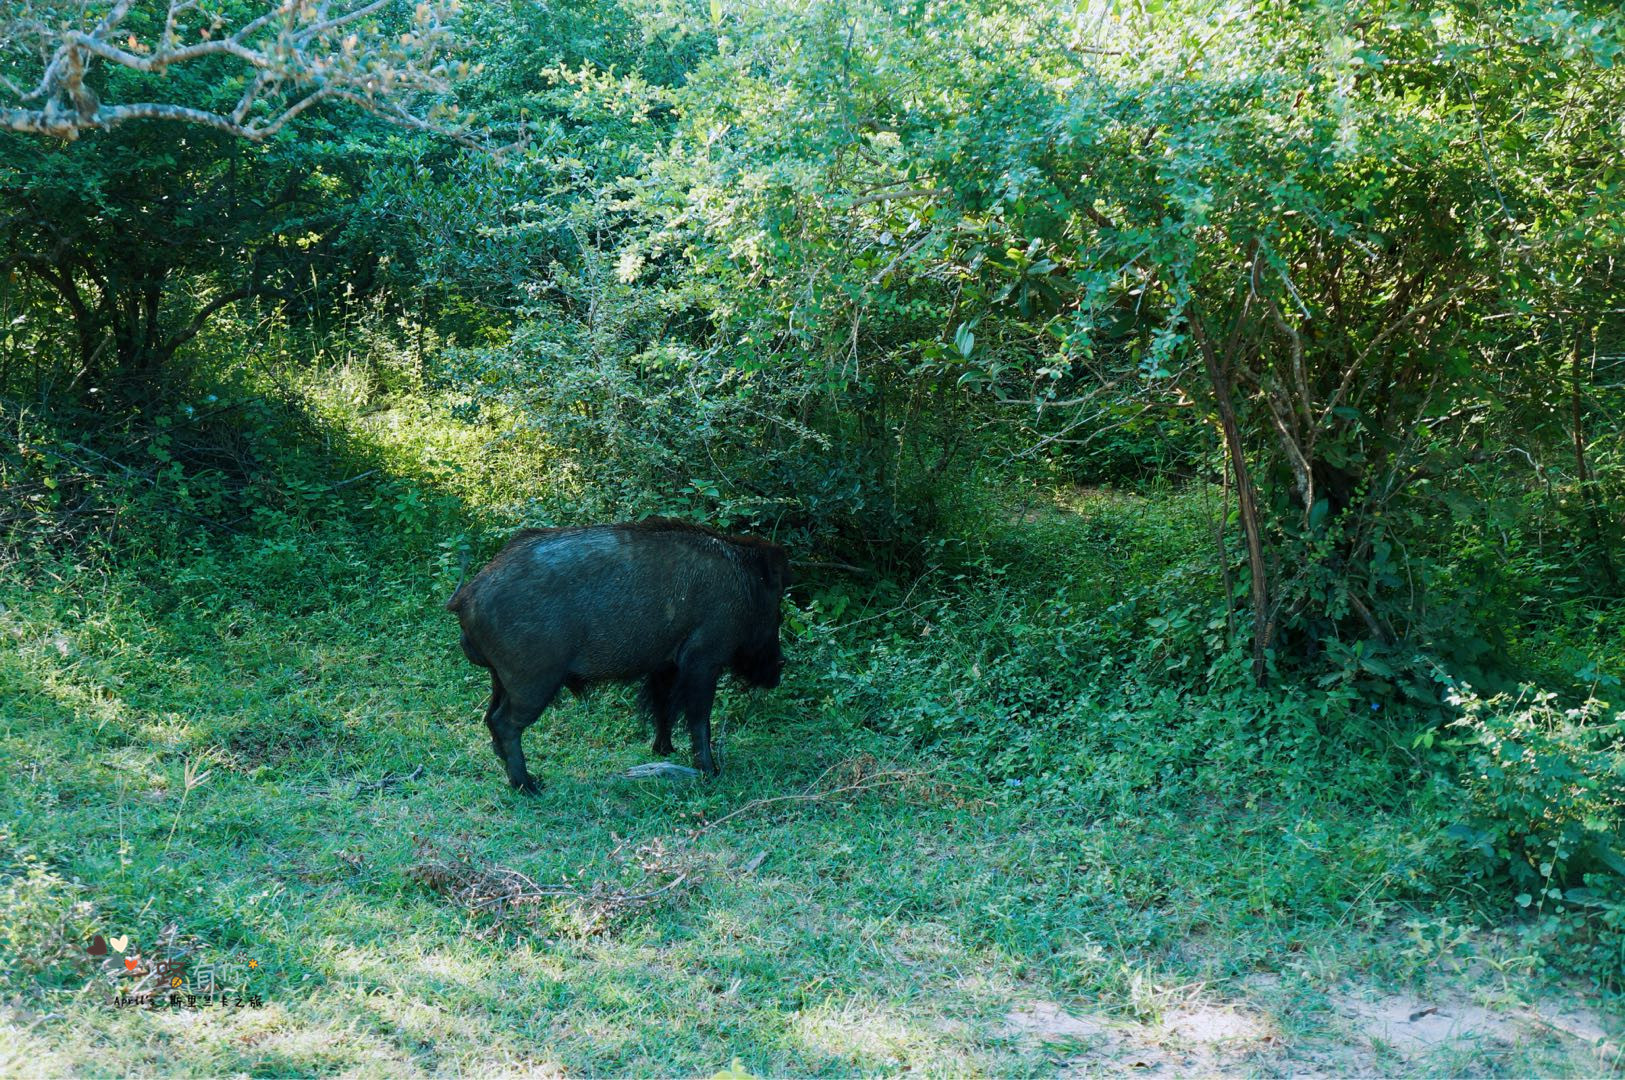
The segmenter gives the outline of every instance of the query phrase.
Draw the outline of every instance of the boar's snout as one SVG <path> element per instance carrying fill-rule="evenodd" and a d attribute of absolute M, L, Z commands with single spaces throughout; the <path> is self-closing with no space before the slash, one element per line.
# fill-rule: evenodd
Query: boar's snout
<path fill-rule="evenodd" d="M 764 689 L 774 689 L 780 685 L 783 670 L 786 661 L 782 653 L 776 647 L 770 652 L 752 655 L 747 654 L 736 657 L 734 672 L 749 686 Z"/>

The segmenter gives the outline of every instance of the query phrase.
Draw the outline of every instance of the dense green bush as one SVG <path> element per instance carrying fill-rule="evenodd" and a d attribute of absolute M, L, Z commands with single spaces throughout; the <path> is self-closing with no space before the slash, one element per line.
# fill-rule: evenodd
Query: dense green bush
<path fill-rule="evenodd" d="M 1529 916 L 1532 933 L 1553 939 L 1574 963 L 1615 984 L 1625 969 L 1625 713 L 1595 699 L 1564 709 L 1556 695 L 1525 686 L 1520 692 L 1484 698 L 1464 689 L 1450 698 L 1462 714 L 1449 725 L 1445 743 L 1458 757 L 1465 818 L 1450 827 L 1448 835 L 1460 841 L 1470 855 L 1468 877 Z"/>

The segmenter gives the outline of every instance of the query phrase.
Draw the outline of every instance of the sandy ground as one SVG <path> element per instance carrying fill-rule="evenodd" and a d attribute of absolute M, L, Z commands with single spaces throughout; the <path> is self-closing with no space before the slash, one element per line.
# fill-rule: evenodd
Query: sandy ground
<path fill-rule="evenodd" d="M 1625 1076 L 1625 1047 L 1607 1032 L 1600 1016 L 1578 1001 L 1549 1001 L 1498 1009 L 1461 999 L 1416 997 L 1345 985 L 1324 994 L 1326 1010 L 1307 1017 L 1298 1034 L 1289 1034 L 1274 1018 L 1244 1003 L 1196 998 L 1166 1009 L 1156 1023 L 1126 1020 L 1051 1001 L 1028 1002 L 1013 1009 L 1004 1018 L 1003 1033 L 1047 1048 L 1060 1077 L 1119 1075 L 1129 1072 L 1168 1076 L 1259 1075 L 1322 1076 L 1481 1075 L 1496 1057 L 1530 1049 L 1557 1074 L 1592 1076 Z"/>

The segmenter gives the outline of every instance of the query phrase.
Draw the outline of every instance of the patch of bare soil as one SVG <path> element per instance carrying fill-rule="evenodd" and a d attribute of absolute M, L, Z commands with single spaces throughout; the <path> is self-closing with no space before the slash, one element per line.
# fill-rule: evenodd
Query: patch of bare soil
<path fill-rule="evenodd" d="M 1000 1033 L 1052 1048 L 1058 1077 L 1074 1077 L 1141 1072 L 1162 1076 L 1231 1076 L 1263 1073 L 1304 1077 L 1387 1076 L 1416 1073 L 1459 1075 L 1480 1071 L 1489 1061 L 1531 1061 L 1529 1050 L 1556 1075 L 1625 1075 L 1625 1048 L 1609 1037 L 1598 1016 L 1577 1003 L 1542 1002 L 1536 1007 L 1495 1009 L 1460 999 L 1431 1000 L 1345 987 L 1328 994 L 1330 1035 L 1288 1042 L 1271 1018 L 1247 1004 L 1191 1001 L 1169 1010 L 1158 1024 L 1137 1023 L 1043 1001 L 1023 1004 L 1006 1014 Z"/>
<path fill-rule="evenodd" d="M 1112 1023 L 1087 1015 L 1073 1015 L 1054 1003 L 1041 1001 L 1012 1011 L 1006 1015 L 1002 1033 L 1008 1035 L 1034 1036 L 1041 1042 L 1055 1042 L 1070 1039 L 1089 1039 L 1109 1034 L 1112 1030 Z"/>
<path fill-rule="evenodd" d="M 1269 1054 L 1278 1044 L 1271 1025 L 1259 1015 L 1226 1005 L 1192 1002 L 1169 1011 L 1160 1024 L 1139 1024 L 1088 1013 L 1068 1012 L 1052 1002 L 1037 1002 L 1011 1011 L 1005 1018 L 1003 1034 L 1030 1037 L 1040 1043 L 1060 1045 L 1066 1055 L 1058 1060 L 1058 1075 L 1066 1077 L 1119 1074 L 1127 1069 L 1171 1076 L 1207 1076 L 1224 1073 L 1250 1071 L 1248 1062 L 1260 1054 Z"/>
<path fill-rule="evenodd" d="M 1514 1041 L 1519 1033 L 1518 1019 L 1511 1014 L 1494 1013 L 1480 1006 L 1459 1003 L 1443 1005 L 1427 1004 L 1405 995 L 1391 995 L 1370 999 L 1346 992 L 1331 995 L 1332 1008 L 1346 1021 L 1352 1034 L 1371 1043 L 1389 1047 L 1405 1057 L 1424 1055 L 1437 1049 L 1484 1040 Z"/>
<path fill-rule="evenodd" d="M 1472 1071 L 1467 1063 L 1476 1058 L 1510 1056 L 1535 1044 L 1546 1044 L 1556 1058 L 1569 1061 L 1578 1075 L 1618 1075 L 1625 1067 L 1619 1044 L 1609 1039 L 1598 1016 L 1577 1003 L 1542 1001 L 1532 1006 L 1497 1009 L 1449 995 L 1422 998 L 1406 994 L 1384 994 L 1347 987 L 1327 995 L 1338 1028 L 1345 1032 L 1348 1040 L 1329 1054 L 1321 1047 L 1313 1056 L 1342 1074 L 1382 1075 L 1396 1064 L 1406 1067 L 1425 1066 L 1452 1072 Z"/>

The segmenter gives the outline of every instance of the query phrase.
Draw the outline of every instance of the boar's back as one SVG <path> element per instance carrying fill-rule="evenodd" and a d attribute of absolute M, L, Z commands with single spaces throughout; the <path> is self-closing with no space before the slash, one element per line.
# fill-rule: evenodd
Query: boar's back
<path fill-rule="evenodd" d="M 544 663 L 564 663 L 575 676 L 590 679 L 637 676 L 671 661 L 681 644 L 698 637 L 725 653 L 776 627 L 775 616 L 787 569 L 782 550 L 766 542 L 735 539 L 693 525 L 656 522 L 521 531 L 476 577 L 462 586 L 447 604 L 463 624 L 467 650 L 502 672 Z"/>

